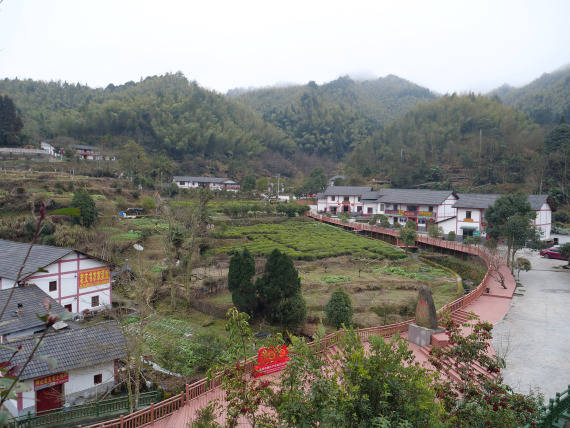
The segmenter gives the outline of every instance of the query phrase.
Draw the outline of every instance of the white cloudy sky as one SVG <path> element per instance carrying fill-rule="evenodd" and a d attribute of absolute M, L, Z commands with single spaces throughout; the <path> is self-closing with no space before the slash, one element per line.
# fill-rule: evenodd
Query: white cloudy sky
<path fill-rule="evenodd" d="M 520 85 L 570 62 L 570 0 L 511 1 L 503 0 L 424 0 L 420 1 L 296 0 L 225 1 L 219 0 L 188 1 L 178 0 L 4 0 L 0 5 L 0 78 L 9 77 L 64 80 L 98 86 L 134 80 L 149 75 L 180 71 L 203 86 L 221 91 L 236 87 L 263 86 L 283 82 L 329 81 L 343 74 L 368 77 L 396 74 L 440 92 L 487 91 L 506 82 Z"/>

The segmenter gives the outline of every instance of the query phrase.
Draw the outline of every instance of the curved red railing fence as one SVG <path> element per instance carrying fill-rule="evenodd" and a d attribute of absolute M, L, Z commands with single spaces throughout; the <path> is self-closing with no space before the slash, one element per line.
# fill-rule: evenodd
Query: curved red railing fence
<path fill-rule="evenodd" d="M 202 379 L 192 384 L 187 384 L 184 392 L 125 416 L 104 422 L 91 425 L 84 428 L 133 428 L 144 427 L 169 416 L 189 402 L 220 386 L 220 375 L 210 381 Z M 422 236 L 418 236 L 415 242 L 480 257 L 488 267 L 492 260 L 493 256 L 481 248 L 460 243 Z M 340 220 L 331 218 L 317 214 L 307 213 L 307 215 L 319 221 L 340 226 L 357 231 L 366 231 L 393 237 L 397 240 L 398 232 L 392 229 L 358 223 L 345 223 Z M 438 310 L 438 316 L 464 308 L 481 296 L 488 284 L 490 275 L 488 270 L 481 283 L 469 293 L 445 305 Z M 406 321 L 389 325 L 377 326 L 358 330 L 357 333 L 361 339 L 367 341 L 370 336 L 378 335 L 386 337 L 408 331 L 408 326 L 416 320 L 411 319 Z M 317 352 L 321 352 L 337 344 L 340 335 L 336 332 L 325 336 L 318 342 L 312 342 L 308 344 Z M 246 370 L 252 370 L 256 362 L 256 357 L 252 357 L 246 361 Z"/>

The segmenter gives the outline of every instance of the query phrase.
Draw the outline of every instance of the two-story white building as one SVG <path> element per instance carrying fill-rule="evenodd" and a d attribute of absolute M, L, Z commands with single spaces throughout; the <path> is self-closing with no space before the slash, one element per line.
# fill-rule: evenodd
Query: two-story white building
<path fill-rule="evenodd" d="M 387 216 L 390 224 L 399 223 L 403 225 L 410 220 L 415 222 L 419 228 L 426 228 L 429 223 L 434 223 L 440 225 L 446 229 L 445 223 L 455 218 L 455 210 L 452 205 L 457 201 L 457 195 L 451 190 L 399 189 L 381 189 L 364 195 L 364 210 L 366 215 L 382 214 Z"/>
<path fill-rule="evenodd" d="M 240 189 L 240 184 L 233 180 L 228 178 L 206 177 L 180 176 L 173 176 L 173 182 L 179 186 L 177 187 L 190 189 L 191 188 L 207 187 L 211 190 L 225 190 L 234 192 L 238 192 Z"/>
<path fill-rule="evenodd" d="M 344 186 L 329 186 L 325 191 L 317 195 L 317 211 L 319 212 L 330 213 L 334 215 L 339 214 L 342 212 L 348 212 L 354 214 L 362 214 L 364 205 L 363 195 L 370 193 L 373 187 Z"/>
<path fill-rule="evenodd" d="M 35 284 L 49 296 L 72 313 L 80 313 L 86 310 L 101 310 L 112 303 L 112 296 L 110 268 L 106 262 L 72 249 L 42 245 L 34 245 L 19 278 L 18 273 L 27 253 L 30 244 L 4 240 L 0 240 L 0 290 L 22 285 Z"/>
<path fill-rule="evenodd" d="M 457 236 L 486 236 L 485 227 L 486 227 L 485 216 L 485 210 L 494 204 L 496 200 L 503 196 L 499 194 L 459 194 L 459 199 L 454 205 L 457 211 L 457 215 L 455 225 L 455 231 Z M 534 225 L 541 233 L 541 239 L 544 240 L 550 239 L 551 229 L 552 210 L 548 200 L 548 195 L 529 195 L 528 198 L 532 210 L 536 213 L 536 217 L 533 221 Z"/>

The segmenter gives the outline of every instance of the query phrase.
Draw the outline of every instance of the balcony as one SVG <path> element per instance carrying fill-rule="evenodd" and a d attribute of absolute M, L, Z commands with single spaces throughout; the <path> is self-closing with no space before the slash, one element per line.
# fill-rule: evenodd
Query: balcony
<path fill-rule="evenodd" d="M 398 215 L 408 217 L 416 217 L 431 218 L 435 217 L 435 213 L 434 212 L 424 211 L 415 211 L 395 210 L 385 210 L 384 213 L 388 215 Z"/>

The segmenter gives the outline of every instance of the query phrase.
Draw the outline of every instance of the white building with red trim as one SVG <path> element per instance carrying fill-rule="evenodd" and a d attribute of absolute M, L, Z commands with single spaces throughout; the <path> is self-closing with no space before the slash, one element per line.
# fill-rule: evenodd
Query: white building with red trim
<path fill-rule="evenodd" d="M 106 262 L 73 249 L 42 245 L 34 245 L 18 279 L 19 271 L 29 248 L 30 244 L 4 240 L 0 240 L 0 290 L 13 287 L 18 285 L 35 284 L 48 295 L 72 313 L 79 313 L 89 310 L 101 310 L 112 303 L 112 296 L 110 267 Z"/>
<path fill-rule="evenodd" d="M 485 210 L 494 204 L 502 195 L 498 194 L 459 194 L 459 200 L 453 205 L 457 210 L 457 216 L 455 224 L 455 231 L 457 236 L 486 236 Z M 541 239 L 546 240 L 550 239 L 551 232 L 552 212 L 551 206 L 548 200 L 548 195 L 529 195 L 528 198 L 532 210 L 536 213 L 536 217 L 533 221 L 534 226 L 541 232 Z"/>
<path fill-rule="evenodd" d="M 372 187 L 344 186 L 329 186 L 324 192 L 317 195 L 317 211 L 335 215 L 343 212 L 347 212 L 358 215 L 359 214 L 363 214 L 363 206 L 364 208 L 363 195 L 372 192 Z"/>
<path fill-rule="evenodd" d="M 237 192 L 240 190 L 240 184 L 233 180 L 228 178 L 206 177 L 182 176 L 174 176 L 173 181 L 178 187 L 187 189 L 203 187 L 212 190 L 223 190 Z"/>

